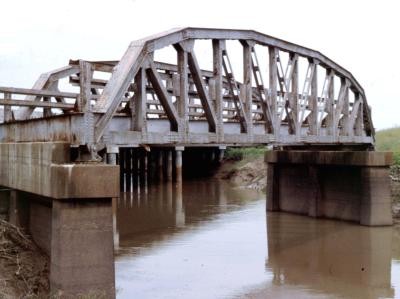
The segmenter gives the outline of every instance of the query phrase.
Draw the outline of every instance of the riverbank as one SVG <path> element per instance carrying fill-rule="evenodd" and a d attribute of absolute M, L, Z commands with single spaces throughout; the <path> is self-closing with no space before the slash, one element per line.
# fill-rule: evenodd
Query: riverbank
<path fill-rule="evenodd" d="M 259 148 L 231 148 L 227 149 L 224 159 L 215 175 L 216 178 L 227 180 L 236 186 L 242 188 L 249 188 L 265 192 L 266 188 L 266 165 L 264 161 L 265 147 L 261 147 Z"/>
<path fill-rule="evenodd" d="M 17 298 L 44 298 L 48 296 L 49 292 L 49 262 L 48 258 L 35 244 L 29 236 L 16 227 L 5 221 L 0 219 L 0 299 Z"/>

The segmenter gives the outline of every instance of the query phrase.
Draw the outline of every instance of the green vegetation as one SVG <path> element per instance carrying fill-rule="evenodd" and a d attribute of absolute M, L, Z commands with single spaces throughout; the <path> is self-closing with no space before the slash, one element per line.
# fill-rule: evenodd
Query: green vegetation
<path fill-rule="evenodd" d="M 251 160 L 259 158 L 263 156 L 266 151 L 267 150 L 265 146 L 261 147 L 257 147 L 239 148 L 234 148 L 230 147 L 226 149 L 225 158 L 229 160 L 239 161 L 242 160 Z"/>
<path fill-rule="evenodd" d="M 393 152 L 394 164 L 400 166 L 400 127 L 396 127 L 382 130 L 376 132 L 376 149 L 380 151 L 389 151 Z M 250 147 L 244 148 L 236 147 L 238 148 L 231 147 L 227 148 L 225 155 L 225 159 L 236 161 L 246 161 L 246 162 L 257 159 L 263 156 L 267 149 L 263 146 L 258 147 Z"/>
<path fill-rule="evenodd" d="M 381 130 L 376 132 L 376 149 L 380 151 L 392 151 L 393 153 L 394 162 L 396 165 L 400 165 L 400 127 L 395 127 L 389 129 Z"/>

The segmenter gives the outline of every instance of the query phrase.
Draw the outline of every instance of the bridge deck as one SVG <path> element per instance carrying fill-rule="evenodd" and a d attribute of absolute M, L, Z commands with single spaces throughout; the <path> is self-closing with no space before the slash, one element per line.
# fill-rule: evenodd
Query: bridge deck
<path fill-rule="evenodd" d="M 278 145 L 325 145 L 333 144 L 356 145 L 368 143 L 373 143 L 373 138 L 369 136 L 333 136 L 328 134 L 327 129 L 322 129 L 318 137 L 306 135 L 307 127 L 303 127 L 304 134 L 298 136 L 289 134 L 287 128 L 283 125 L 279 135 L 265 133 L 265 127 L 263 123 L 253 124 L 253 134 L 240 133 L 240 125 L 236 122 L 230 122 L 224 123 L 224 134 L 209 133 L 207 121 L 201 120 L 190 122 L 187 134 L 171 131 L 168 119 L 151 119 L 147 121 L 147 132 L 141 132 L 129 130 L 131 121 L 130 117 L 122 116 L 114 116 L 105 134 L 106 146 L 128 146 L 149 145 L 181 145 L 185 146 L 216 145 L 233 145 L 238 146 L 267 145 L 271 144 Z M 84 114 L 76 113 L 27 120 L 0 124 L 0 142 L 21 142 L 34 141 L 32 142 L 55 140 L 69 142 L 72 146 L 85 145 L 84 130 L 85 124 Z M 94 117 L 99 118 L 101 114 Z"/>
<path fill-rule="evenodd" d="M 67 141 L 74 145 L 84 145 L 93 153 L 113 145 L 122 146 L 145 144 L 209 145 L 218 144 L 248 146 L 254 144 L 270 144 L 293 145 L 306 144 L 357 145 L 374 146 L 374 130 L 369 106 L 363 89 L 351 73 L 319 52 L 253 31 L 192 28 L 185 28 L 170 31 L 133 42 L 120 61 L 70 61 L 68 66 L 42 74 L 31 89 L 0 87 L 0 106 L 4 106 L 0 135 L 0 142 L 43 141 Z M 163 56 L 163 47 L 176 52 L 175 63 Z M 155 62 L 154 57 L 165 58 Z M 211 70 L 204 66 L 206 60 Z"/>

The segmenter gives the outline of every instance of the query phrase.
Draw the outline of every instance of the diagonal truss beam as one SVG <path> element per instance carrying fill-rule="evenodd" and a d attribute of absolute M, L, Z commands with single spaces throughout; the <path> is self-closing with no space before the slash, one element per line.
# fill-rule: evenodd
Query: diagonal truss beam
<path fill-rule="evenodd" d="M 147 54 L 144 48 L 144 43 L 139 45 L 132 43 L 122 58 L 120 62 L 116 67 L 101 96 L 98 100 L 94 108 L 94 111 L 104 113 L 97 122 L 95 126 L 95 141 L 99 142 L 104 132 L 112 117 L 117 110 L 131 82 L 148 55 Z"/>
<path fill-rule="evenodd" d="M 196 56 L 193 50 L 188 52 L 188 63 L 190 72 L 192 76 L 202 105 L 209 125 L 209 132 L 216 132 L 216 118 L 215 113 L 213 108 L 207 91 L 206 90 L 204 81 L 198 63 Z"/>
<path fill-rule="evenodd" d="M 347 129 L 347 134 L 348 136 L 361 135 L 361 129 L 360 131 L 362 125 L 361 122 L 363 118 L 363 107 L 362 98 L 361 98 L 359 93 L 355 93 L 355 99 L 349 119 L 349 121 Z"/>
<path fill-rule="evenodd" d="M 281 104 L 278 108 L 278 125 L 280 125 L 282 118 L 283 110 L 285 110 L 288 121 L 289 127 L 289 133 L 294 135 L 298 131 L 297 116 L 297 93 L 298 95 L 297 86 L 297 61 L 298 57 L 297 53 L 290 53 L 290 56 L 284 72 L 282 63 L 278 52 L 275 58 L 277 62 L 277 68 L 278 78 L 280 90 L 283 95 L 283 99 Z M 292 94 L 290 91 L 292 85 Z M 291 96 L 295 99 L 290 99 Z"/>
<path fill-rule="evenodd" d="M 348 95 L 349 91 L 350 83 L 346 78 L 341 78 L 341 85 L 336 105 L 334 112 L 334 125 L 333 125 L 335 129 L 338 127 L 341 116 L 347 100 L 348 103 Z M 336 135 L 341 131 L 337 130 Z"/>
<path fill-rule="evenodd" d="M 268 98 L 263 80 L 256 52 L 253 45 L 251 48 L 251 57 L 252 69 L 255 82 L 257 89 L 259 93 L 259 101 L 260 101 L 263 114 L 263 119 L 264 117 L 266 131 L 269 133 L 274 133 L 273 118 L 271 107 L 270 103 L 268 103 Z"/>
<path fill-rule="evenodd" d="M 305 112 L 312 96 L 309 95 L 314 79 L 314 74 L 316 74 L 316 67 L 317 65 L 313 60 L 309 61 L 309 62 L 305 78 L 304 80 L 302 92 L 300 96 L 299 102 L 299 106 L 298 125 L 301 127 L 305 119 L 304 120 L 305 114 Z"/>
<path fill-rule="evenodd" d="M 179 116 L 165 87 L 152 60 L 148 59 L 147 60 L 148 67 L 146 69 L 146 73 L 149 80 L 152 85 L 159 100 L 164 109 L 167 116 L 170 122 L 171 130 L 174 131 L 178 131 L 179 123 Z"/>
<path fill-rule="evenodd" d="M 231 93 L 237 114 L 239 118 L 242 133 L 248 133 L 249 121 L 245 112 L 243 102 L 242 95 L 240 94 L 238 85 L 233 73 L 233 70 L 229 58 L 225 45 L 223 43 L 222 56 L 223 68 L 227 79 L 229 88 Z"/>

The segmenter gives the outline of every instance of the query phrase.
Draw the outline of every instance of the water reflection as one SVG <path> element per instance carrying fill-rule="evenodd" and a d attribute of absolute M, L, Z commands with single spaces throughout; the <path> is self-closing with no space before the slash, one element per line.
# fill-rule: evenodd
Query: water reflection
<path fill-rule="evenodd" d="M 119 254 L 131 249 L 130 245 L 139 246 L 151 246 L 155 242 L 168 238 L 184 229 L 192 229 L 201 222 L 210 221 L 219 214 L 240 209 L 241 206 L 260 198 L 258 192 L 229 187 L 225 182 L 217 180 L 201 180 L 199 181 L 190 181 L 183 184 L 169 183 L 163 183 L 156 185 L 151 185 L 144 189 L 139 187 L 133 192 L 125 192 L 121 194 L 114 217 L 116 225 L 114 232 L 114 238 L 119 238 L 117 250 Z"/>
<path fill-rule="evenodd" d="M 318 293 L 332 295 L 336 297 L 353 298 L 385 298 L 394 296 L 394 290 L 391 286 L 392 236 L 393 232 L 391 227 L 374 228 L 364 227 L 354 224 L 323 220 L 314 220 L 309 218 L 279 213 L 270 213 L 267 218 L 268 248 L 268 257 L 265 269 L 273 273 L 273 284 L 278 286 L 285 285 L 295 285 L 299 288 L 308 289 Z"/>
<path fill-rule="evenodd" d="M 119 241 L 116 245 L 116 281 L 119 298 L 295 298 L 394 298 L 400 289 L 400 231 L 397 227 L 369 228 L 350 223 L 328 220 L 322 220 L 282 213 L 265 213 L 265 195 L 252 191 L 233 188 L 219 181 L 204 180 L 195 182 L 186 182 L 182 185 L 162 184 L 123 194 L 115 205 L 115 236 L 119 236 Z"/>

